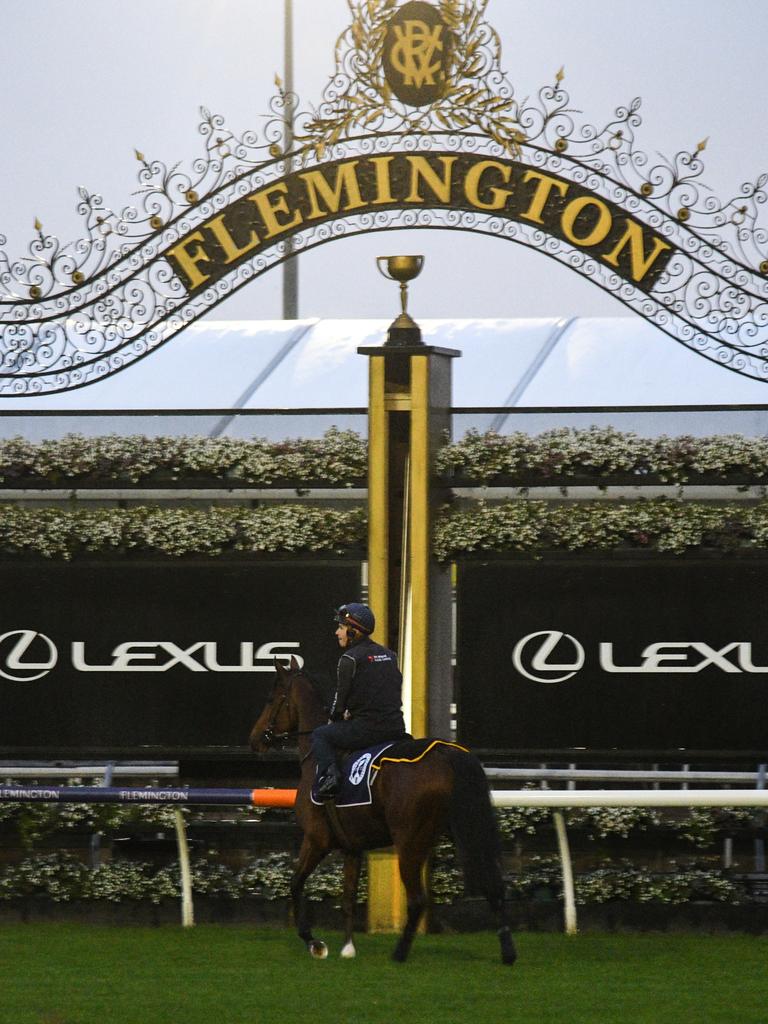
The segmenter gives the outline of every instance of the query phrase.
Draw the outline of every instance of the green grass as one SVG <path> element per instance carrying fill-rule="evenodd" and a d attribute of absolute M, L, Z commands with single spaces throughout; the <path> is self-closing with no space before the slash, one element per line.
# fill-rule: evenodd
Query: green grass
<path fill-rule="evenodd" d="M 191 929 L 98 927 L 85 925 L 0 925 L 0 1024 L 274 1024 L 473 1024 L 754 1024 L 768 1024 L 768 939 L 763 937 L 670 935 L 586 935 L 573 938 L 549 934 L 522 934 L 518 940 L 520 959 L 512 970 L 498 961 L 494 934 L 418 936 L 408 964 L 391 963 L 392 937 L 360 935 L 357 960 L 339 959 L 340 935 L 325 935 L 332 949 L 328 961 L 312 961 L 291 931 L 212 926 Z"/>

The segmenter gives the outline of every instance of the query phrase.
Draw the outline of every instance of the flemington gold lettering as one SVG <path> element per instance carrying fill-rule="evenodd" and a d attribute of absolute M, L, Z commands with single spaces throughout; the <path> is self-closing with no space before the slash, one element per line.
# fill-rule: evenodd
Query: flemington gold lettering
<path fill-rule="evenodd" d="M 222 277 L 238 264 L 269 247 L 275 237 L 300 229 L 303 224 L 320 222 L 387 205 L 402 209 L 438 204 L 458 210 L 493 212 L 504 219 L 531 223 L 615 268 L 621 277 L 650 292 L 675 250 L 671 244 L 609 200 L 595 195 L 583 186 L 548 174 L 512 159 L 490 159 L 475 153 L 425 155 L 400 153 L 335 161 L 316 168 L 299 170 L 233 202 L 224 210 L 171 246 L 164 254 L 186 288 L 191 292 Z"/>
<path fill-rule="evenodd" d="M 359 161 L 354 160 L 340 165 L 336 168 L 336 183 L 332 187 L 320 169 L 302 173 L 298 176 L 305 182 L 310 209 L 306 219 L 317 219 L 332 213 L 338 213 L 341 206 L 343 192 L 346 196 L 345 212 L 358 209 L 366 205 L 361 196 L 356 172 Z M 322 199 L 328 209 L 321 209 L 317 197 Z"/>
<path fill-rule="evenodd" d="M 291 211 L 285 198 L 288 193 L 288 186 L 285 181 L 281 181 L 262 190 L 247 198 L 256 205 L 257 209 L 266 228 L 266 237 L 271 238 L 301 224 L 303 219 L 301 212 L 297 210 L 292 219 L 286 222 L 282 222 L 278 219 L 277 214 L 284 214 L 290 217 Z"/>
<path fill-rule="evenodd" d="M 466 198 L 470 205 L 478 209 L 487 210 L 498 210 L 503 209 L 512 193 L 512 189 L 505 189 L 495 185 L 489 185 L 482 180 L 487 171 L 496 170 L 504 183 L 509 183 L 513 168 L 508 164 L 503 164 L 496 160 L 483 160 L 470 167 L 466 175 L 464 185 L 464 191 Z M 488 201 L 480 198 L 480 188 L 484 188 L 492 198 Z"/>
<path fill-rule="evenodd" d="M 179 267 L 188 281 L 188 287 L 191 292 L 206 282 L 211 275 L 202 273 L 197 264 L 201 262 L 210 262 L 210 258 L 201 245 L 197 245 L 192 253 L 186 248 L 194 242 L 204 242 L 204 237 L 201 231 L 195 231 L 189 235 L 175 246 L 168 250 L 167 255 L 177 262 Z"/>
<path fill-rule="evenodd" d="M 408 155 L 407 159 L 411 167 L 410 192 L 404 201 L 408 203 L 421 203 L 425 201 L 419 190 L 419 185 L 421 181 L 430 189 L 441 203 L 449 205 L 451 201 L 452 187 L 452 170 L 457 158 L 453 156 L 444 156 L 438 157 L 443 166 L 442 178 L 425 157 Z"/>
<path fill-rule="evenodd" d="M 247 244 L 238 247 L 228 229 L 224 223 L 225 213 L 222 213 L 207 223 L 206 227 L 210 230 L 221 247 L 225 257 L 225 263 L 229 264 L 240 258 L 259 245 L 261 239 L 253 229 Z"/>
<path fill-rule="evenodd" d="M 523 177 L 523 182 L 539 181 L 527 211 L 520 215 L 524 218 L 540 224 L 546 223 L 542 217 L 553 188 L 557 189 L 562 197 L 566 196 L 569 187 L 568 183 L 559 179 L 549 176 L 537 171 L 527 171 Z"/>
<path fill-rule="evenodd" d="M 604 258 L 609 264 L 618 267 L 620 254 L 629 244 L 630 254 L 630 273 L 633 281 L 641 282 L 663 251 L 672 249 L 671 244 L 653 235 L 651 252 L 646 256 L 645 250 L 642 226 L 627 218 L 625 232 L 611 251 Z"/>
<path fill-rule="evenodd" d="M 372 200 L 372 205 L 378 205 L 394 203 L 395 199 L 391 191 L 391 166 L 394 156 L 372 157 L 369 162 L 374 166 L 376 185 L 376 198 Z"/>
<path fill-rule="evenodd" d="M 569 202 L 562 213 L 561 224 L 564 235 L 568 240 L 577 245 L 589 248 L 604 241 L 611 229 L 613 222 L 610 210 L 604 202 L 591 196 L 583 196 Z M 579 216 L 590 206 L 598 210 L 598 218 L 593 227 L 589 228 L 588 233 L 580 237 L 575 232 L 576 222 Z"/>

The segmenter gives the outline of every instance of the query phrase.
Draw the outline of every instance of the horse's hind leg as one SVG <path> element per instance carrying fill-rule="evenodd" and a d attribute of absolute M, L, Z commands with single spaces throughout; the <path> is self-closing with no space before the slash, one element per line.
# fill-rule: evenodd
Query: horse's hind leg
<path fill-rule="evenodd" d="M 503 879 L 500 870 L 493 878 L 488 879 L 485 893 L 487 900 L 497 919 L 502 962 L 507 965 L 513 965 L 518 957 L 512 935 L 505 895 Z"/>
<path fill-rule="evenodd" d="M 344 881 L 342 903 L 345 925 L 345 943 L 340 954 L 343 958 L 350 958 L 355 957 L 356 951 L 353 941 L 354 922 L 358 889 L 362 860 L 362 855 L 358 853 L 346 853 L 344 860 Z"/>
<path fill-rule="evenodd" d="M 424 865 L 428 854 L 428 848 L 422 851 L 402 850 L 397 848 L 401 878 L 405 887 L 407 900 L 407 917 L 405 926 L 393 953 L 393 959 L 398 962 L 404 962 L 407 958 L 418 926 L 427 904 L 427 898 L 422 878 Z"/>
<path fill-rule="evenodd" d="M 290 889 L 293 902 L 294 916 L 299 936 L 305 944 L 311 955 L 316 958 L 323 959 L 327 956 L 328 952 L 326 944 L 312 935 L 310 918 L 306 899 L 304 895 L 304 887 L 306 880 L 328 851 L 311 842 L 305 837 L 301 846 L 297 863 L 292 877 Z"/>

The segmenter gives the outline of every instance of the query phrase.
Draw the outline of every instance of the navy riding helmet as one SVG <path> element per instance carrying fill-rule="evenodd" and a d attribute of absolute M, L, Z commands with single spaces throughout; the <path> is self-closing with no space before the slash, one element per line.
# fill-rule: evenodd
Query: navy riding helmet
<path fill-rule="evenodd" d="M 375 618 L 373 613 L 367 605 L 352 602 L 341 606 L 335 611 L 334 621 L 368 635 L 372 633 L 375 627 Z"/>

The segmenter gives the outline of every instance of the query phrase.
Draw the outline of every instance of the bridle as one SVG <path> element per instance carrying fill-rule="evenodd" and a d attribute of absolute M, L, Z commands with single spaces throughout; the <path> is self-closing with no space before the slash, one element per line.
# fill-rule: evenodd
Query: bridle
<path fill-rule="evenodd" d="M 270 747 L 276 742 L 284 746 L 291 737 L 297 737 L 310 735 L 313 730 L 292 730 L 278 733 L 274 732 L 277 719 L 284 705 L 288 698 L 292 684 L 290 681 L 285 684 L 285 688 L 280 700 L 273 709 L 266 727 L 262 734 L 261 740 L 266 746 Z"/>
<path fill-rule="evenodd" d="M 290 736 L 290 732 L 275 733 L 275 725 L 280 712 L 288 697 L 291 683 L 288 683 L 285 688 L 280 701 L 273 709 L 270 718 L 262 735 L 262 742 L 271 747 L 275 741 L 284 744 Z"/>

